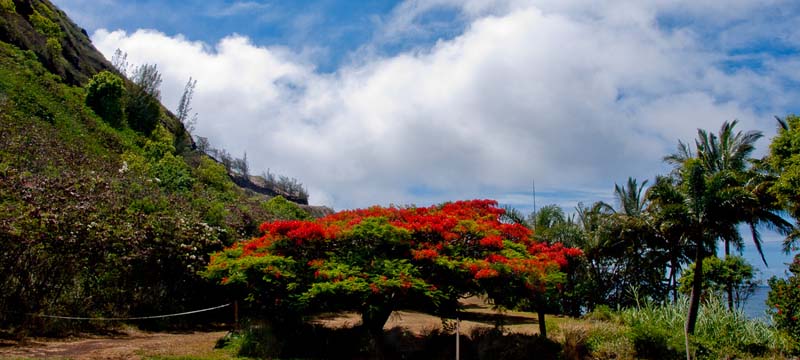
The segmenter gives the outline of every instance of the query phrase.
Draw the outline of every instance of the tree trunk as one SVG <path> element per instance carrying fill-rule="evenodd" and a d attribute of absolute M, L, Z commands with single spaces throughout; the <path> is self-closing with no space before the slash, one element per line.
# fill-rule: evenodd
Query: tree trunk
<path fill-rule="evenodd" d="M 678 297 L 677 274 L 678 268 L 678 264 L 677 258 L 673 257 L 670 261 L 671 262 L 670 277 L 670 288 L 672 292 L 673 298 L 673 303 L 677 303 Z"/>
<path fill-rule="evenodd" d="M 374 345 L 375 357 L 380 359 L 384 358 L 383 349 L 383 328 L 393 310 L 391 306 L 380 306 L 372 305 L 362 311 L 362 326 L 367 332 L 373 345 Z"/>
<path fill-rule="evenodd" d="M 539 307 L 537 310 L 538 319 L 540 335 L 543 338 L 547 338 L 546 326 L 545 317 L 545 312 L 543 308 Z"/>
<path fill-rule="evenodd" d="M 362 313 L 362 326 L 372 334 L 381 334 L 383 330 L 385 324 L 392 312 L 392 309 L 389 307 L 379 307 L 366 310 Z"/>
<path fill-rule="evenodd" d="M 689 345 L 689 336 L 694 334 L 699 308 L 702 289 L 703 275 L 703 262 L 705 255 L 702 242 L 697 244 L 695 260 L 695 267 L 692 290 L 690 300 L 689 309 L 685 326 L 685 338 L 687 359 L 691 359 Z"/>
<path fill-rule="evenodd" d="M 734 307 L 733 300 L 733 288 L 731 283 L 730 280 L 725 283 L 726 288 L 728 307 L 729 311 L 732 311 Z M 725 248 L 725 259 L 727 259 L 730 254 L 730 244 L 728 240 L 724 240 Z"/>

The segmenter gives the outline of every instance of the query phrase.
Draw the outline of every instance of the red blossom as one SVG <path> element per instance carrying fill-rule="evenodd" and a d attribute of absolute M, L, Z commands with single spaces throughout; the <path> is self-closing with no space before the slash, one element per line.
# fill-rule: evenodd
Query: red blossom
<path fill-rule="evenodd" d="M 308 261 L 307 265 L 314 268 L 318 268 L 322 266 L 324 264 L 324 260 L 322 259 L 316 259 Z"/>
<path fill-rule="evenodd" d="M 335 253 L 354 243 L 345 235 L 368 219 L 381 218 L 394 228 L 406 230 L 408 234 L 402 238 L 403 244 L 397 249 L 404 249 L 402 253 L 390 256 L 403 256 L 416 261 L 435 260 L 446 254 L 448 266 L 455 264 L 464 270 L 468 270 L 474 280 L 502 277 L 516 278 L 524 282 L 531 292 L 543 291 L 548 273 L 566 267 L 572 258 L 583 255 L 579 249 L 568 248 L 560 244 L 550 245 L 534 241 L 531 230 L 519 224 L 505 224 L 499 220 L 504 212 L 493 200 L 471 200 L 454 202 L 428 207 L 404 208 L 391 206 L 342 211 L 319 219 L 308 221 L 277 221 L 264 223 L 259 228 L 265 235 L 231 246 L 225 251 L 240 251 L 241 257 L 256 256 L 289 256 L 307 264 L 308 278 L 313 273 L 313 281 L 339 282 L 343 276 L 330 276 L 331 272 L 324 269 L 326 261 L 339 261 L 332 259 L 308 259 Z M 387 280 L 384 275 L 368 286 L 374 294 L 387 290 Z M 362 279 L 376 276 L 368 269 L 376 267 L 377 256 L 371 263 L 367 258 L 364 264 L 366 269 L 358 275 Z M 211 263 L 218 268 L 228 268 L 229 273 L 235 271 L 234 266 L 221 262 L 225 257 L 213 255 Z M 442 286 L 451 286 L 435 278 L 426 278 L 424 271 L 421 280 L 427 282 L 437 282 L 427 288 L 433 291 Z M 406 289 L 412 287 L 414 278 L 400 278 L 400 287 Z M 509 243 L 522 244 L 527 251 L 517 252 L 516 247 L 504 247 Z M 417 263 L 420 268 L 440 266 L 440 262 Z M 277 269 L 269 269 L 270 273 L 279 278 L 284 275 Z"/>
<path fill-rule="evenodd" d="M 496 254 L 491 254 L 487 256 L 486 260 L 491 263 L 507 263 L 509 259 L 502 255 Z"/>
<path fill-rule="evenodd" d="M 503 247 L 503 240 L 500 236 L 496 236 L 492 235 L 494 236 L 488 236 L 483 238 L 479 241 L 480 245 L 484 247 L 498 249 L 502 249 Z"/>
<path fill-rule="evenodd" d="M 412 250 L 412 256 L 414 260 L 418 260 L 435 259 L 439 255 L 437 251 L 434 249 L 423 249 L 421 250 Z"/>
<path fill-rule="evenodd" d="M 499 276 L 499 272 L 497 270 L 488 268 L 485 268 L 480 270 L 474 275 L 475 279 L 479 279 L 492 278 Z"/>

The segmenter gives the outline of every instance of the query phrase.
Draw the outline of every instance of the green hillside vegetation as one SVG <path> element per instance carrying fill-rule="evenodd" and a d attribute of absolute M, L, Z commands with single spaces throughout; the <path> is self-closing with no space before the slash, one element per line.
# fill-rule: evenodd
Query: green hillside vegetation
<path fill-rule="evenodd" d="M 162 107 L 154 94 L 139 83 L 118 76 L 96 51 L 72 47 L 76 43 L 91 46 L 84 34 L 73 40 L 75 28 L 63 14 L 46 1 L 5 1 L 0 2 L 2 39 L 11 39 L 27 49 L 0 40 L 0 240 L 0 327 L 16 332 L 55 333 L 87 325 L 75 322 L 47 320 L 25 314 L 120 317 L 164 313 L 225 303 L 226 295 L 196 273 L 204 269 L 210 252 L 218 251 L 235 240 L 254 235 L 261 220 L 306 214 L 296 204 L 278 200 L 267 201 L 269 197 L 237 187 L 225 166 L 193 148 L 192 140 L 180 121 Z M 76 53 L 80 66 L 70 66 L 69 56 Z M 50 51 L 38 45 L 51 42 Z"/>

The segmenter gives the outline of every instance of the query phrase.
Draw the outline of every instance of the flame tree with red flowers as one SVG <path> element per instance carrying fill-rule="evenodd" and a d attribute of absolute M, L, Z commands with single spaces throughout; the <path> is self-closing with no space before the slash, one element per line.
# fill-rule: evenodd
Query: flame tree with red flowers
<path fill-rule="evenodd" d="M 581 255 L 580 250 L 561 246 L 534 242 L 531 230 L 520 224 L 510 224 L 500 221 L 504 211 L 492 200 L 457 201 L 429 207 L 372 207 L 367 209 L 344 211 L 313 221 L 278 221 L 261 224 L 264 236 L 241 242 L 213 255 L 205 276 L 246 292 L 247 299 L 259 305 L 271 315 L 310 314 L 325 311 L 351 310 L 361 312 L 363 326 L 373 335 L 380 333 L 391 312 L 397 309 L 413 309 L 445 316 L 453 315 L 459 308 L 458 299 L 472 295 L 485 295 L 498 306 L 538 308 L 536 302 L 544 301 L 545 294 L 557 288 L 563 279 L 562 269 L 573 258 Z"/>

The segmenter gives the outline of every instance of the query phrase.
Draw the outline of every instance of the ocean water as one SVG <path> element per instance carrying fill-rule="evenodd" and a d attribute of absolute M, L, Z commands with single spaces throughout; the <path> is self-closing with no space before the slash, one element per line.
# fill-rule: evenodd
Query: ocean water
<path fill-rule="evenodd" d="M 766 301 L 769 290 L 767 280 L 773 276 L 781 278 L 788 278 L 788 265 L 793 260 L 794 254 L 785 254 L 783 250 L 782 240 L 775 235 L 770 238 L 765 237 L 762 248 L 767 263 L 766 266 L 750 240 L 745 236 L 745 246 L 741 255 L 756 269 L 755 279 L 760 283 L 754 292 L 743 305 L 742 310 L 749 318 L 769 320 L 769 316 L 766 314 L 767 306 Z M 743 232 L 743 235 L 748 233 Z M 722 255 L 721 250 L 719 255 Z"/>
<path fill-rule="evenodd" d="M 757 319 L 769 320 L 769 316 L 766 312 L 767 308 L 766 302 L 769 290 L 769 286 L 759 286 L 743 305 L 742 310 L 748 318 Z"/>
<path fill-rule="evenodd" d="M 762 285 L 766 286 L 768 279 L 774 276 L 781 278 L 787 278 L 788 264 L 792 262 L 794 254 L 785 254 L 783 251 L 783 245 L 780 239 L 765 239 L 762 245 L 762 248 L 767 264 L 765 265 L 754 245 L 745 236 L 745 246 L 741 254 L 756 270 L 755 278 L 760 281 Z M 723 256 L 723 247 L 721 244 L 718 248 L 718 256 Z"/>

